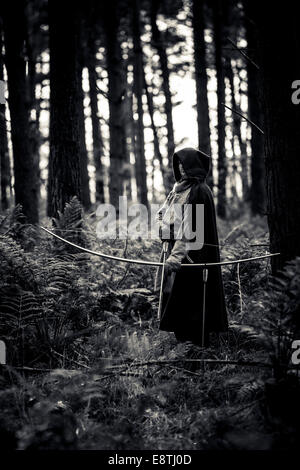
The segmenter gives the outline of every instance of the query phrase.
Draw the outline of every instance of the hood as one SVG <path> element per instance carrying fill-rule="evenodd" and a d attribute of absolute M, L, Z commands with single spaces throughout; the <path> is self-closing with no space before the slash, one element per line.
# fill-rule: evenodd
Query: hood
<path fill-rule="evenodd" d="M 173 158 L 173 173 L 176 181 L 179 181 L 181 177 L 179 168 L 178 164 L 181 162 L 185 172 L 189 177 L 196 177 L 205 179 L 208 174 L 210 170 L 211 164 L 211 158 L 204 153 L 198 150 L 191 148 L 185 148 L 174 153 Z"/>

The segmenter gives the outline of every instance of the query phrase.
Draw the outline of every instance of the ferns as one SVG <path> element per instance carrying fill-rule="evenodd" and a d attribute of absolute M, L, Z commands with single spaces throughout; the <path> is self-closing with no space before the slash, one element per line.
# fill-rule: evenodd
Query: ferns
<path fill-rule="evenodd" d="M 58 259 L 50 259 L 47 264 L 43 270 L 44 279 L 46 292 L 56 295 L 59 295 L 67 291 L 70 287 L 70 282 L 74 279 L 76 272 L 78 275 L 78 269 L 76 265 L 67 261 L 62 261 Z"/>
<path fill-rule="evenodd" d="M 261 380 L 252 380 L 254 381 L 243 384 L 237 393 L 237 399 L 239 403 L 247 403 L 257 399 L 258 398 L 263 396 L 264 390 L 264 382 Z"/>
<path fill-rule="evenodd" d="M 19 207 L 0 221 L 0 228 L 4 233 L 0 235 L 0 335 L 9 345 L 8 352 L 10 364 L 23 365 L 29 362 L 42 361 L 48 361 L 51 350 L 57 348 L 58 352 L 64 350 L 65 346 L 70 351 L 72 350 L 72 341 L 68 340 L 67 347 L 64 342 L 64 337 L 75 328 L 83 328 L 87 326 L 88 312 L 79 310 L 81 301 L 87 307 L 89 303 L 89 290 L 85 293 L 86 283 L 79 282 L 78 256 L 70 254 L 64 255 L 65 247 L 56 248 L 54 255 L 49 252 L 47 242 L 36 247 L 31 253 L 25 252 L 21 244 L 25 240 L 19 235 L 23 232 L 18 222 L 22 219 Z M 82 224 L 81 207 L 77 200 L 73 199 L 67 207 L 57 223 L 61 227 L 66 227 L 71 230 L 76 229 Z M 58 259 L 56 252 L 63 254 Z M 61 360 L 57 358 L 51 364 Z"/>
<path fill-rule="evenodd" d="M 285 330 L 285 334 L 291 335 L 291 338 L 300 333 L 300 257 L 298 257 L 286 264 L 285 269 L 280 274 L 280 275 L 272 279 L 270 283 L 270 290 L 267 295 L 266 301 L 265 301 L 271 312 L 279 312 L 280 327 Z"/>
<path fill-rule="evenodd" d="M 266 285 L 268 273 L 268 269 L 266 269 L 266 261 L 259 260 L 237 265 L 228 265 L 223 268 L 224 278 L 224 286 L 226 294 L 227 305 L 231 311 L 239 316 L 239 320 L 245 317 L 249 310 L 249 301 L 261 296 Z M 254 229 L 245 224 L 242 224 L 231 231 L 225 240 L 226 243 L 222 250 L 223 257 L 227 260 L 235 260 L 241 258 L 248 258 L 260 255 L 262 254 L 262 249 L 259 242 L 266 242 L 264 232 L 259 226 Z M 253 316 L 251 310 L 249 316 Z"/>
<path fill-rule="evenodd" d="M 286 264 L 284 270 L 275 277 L 270 279 L 269 288 L 265 291 L 263 301 L 263 307 L 267 315 L 264 315 L 263 328 L 264 333 L 268 339 L 268 343 L 270 354 L 276 368 L 276 374 L 281 375 L 286 374 L 292 352 L 291 347 L 293 339 L 299 339 L 300 331 L 300 257 L 298 257 Z"/>
<path fill-rule="evenodd" d="M 33 293 L 24 291 L 14 292 L 12 297 L 12 290 L 3 295 L 3 290 L 0 302 L 0 318 L 5 317 L 7 324 L 7 319 L 9 319 L 14 323 L 16 328 L 24 328 L 25 325 L 24 322 L 28 323 L 31 320 L 37 317 L 37 315 L 40 309 L 36 298 Z"/>
<path fill-rule="evenodd" d="M 259 378 L 251 374 L 238 375 L 230 378 L 225 381 L 225 386 L 226 390 L 231 398 L 235 403 L 242 404 L 248 403 L 252 402 L 258 398 L 262 397 L 264 389 L 264 382 Z"/>
<path fill-rule="evenodd" d="M 31 249 L 35 245 L 36 239 L 36 228 L 32 225 L 26 223 L 26 219 L 22 212 L 22 207 L 19 203 L 6 214 L 8 215 L 2 216 L 0 214 L 0 233 L 11 238 L 17 242 L 25 249 Z"/>
<path fill-rule="evenodd" d="M 11 285 L 18 284 L 23 288 L 29 290 L 36 290 L 37 288 L 35 277 L 36 266 L 34 264 L 25 253 L 19 244 L 10 237 L 6 235 L 0 235 L 0 276 L 3 284 Z"/>
<path fill-rule="evenodd" d="M 7 348 L 8 363 L 11 364 L 23 365 L 32 358 L 32 354 L 36 353 L 37 342 L 36 337 L 36 324 L 41 317 L 41 309 L 38 300 L 34 293 L 15 288 L 1 289 L 0 296 L 0 335 L 5 341 Z"/>
<path fill-rule="evenodd" d="M 59 212 L 59 216 L 57 219 L 53 219 L 53 224 L 56 229 L 58 234 L 64 238 L 72 242 L 81 246 L 88 247 L 88 241 L 85 235 L 83 230 L 85 226 L 83 218 L 83 210 L 81 205 L 77 198 L 73 197 L 65 206 L 64 212 L 62 213 Z M 78 250 L 55 239 L 53 242 L 56 254 L 74 253 L 78 254 Z"/>
<path fill-rule="evenodd" d="M 73 197 L 70 202 L 66 204 L 63 213 L 59 212 L 59 218 L 55 220 L 56 226 L 61 229 L 69 229 L 73 230 L 82 226 L 82 207 L 80 203 L 76 197 Z"/>
<path fill-rule="evenodd" d="M 248 432 L 249 426 L 263 426 L 259 411 L 266 393 L 266 380 L 270 375 L 270 369 L 250 369 L 225 364 L 195 369 L 194 362 L 178 367 L 174 364 L 162 364 L 161 359 L 207 358 L 251 362 L 265 362 L 268 353 L 275 364 L 283 364 L 285 343 L 287 364 L 291 338 L 298 336 L 300 303 L 300 258 L 290 262 L 280 278 L 269 281 L 264 262 L 240 265 L 240 287 L 238 283 L 236 268 L 224 267 L 224 278 L 230 317 L 230 333 L 222 343 L 217 339 L 206 352 L 188 343 L 177 343 L 172 334 L 157 330 L 156 312 L 157 300 L 151 289 L 153 271 L 142 267 L 121 265 L 103 260 L 87 263 L 80 262 L 86 257 L 66 251 L 67 247 L 47 236 L 38 238 L 35 249 L 29 252 L 22 233 L 30 233 L 29 227 L 22 231 L 17 210 L 14 215 L 0 220 L 0 336 L 7 344 L 8 364 L 56 368 L 61 370 L 26 381 L 14 372 L 14 380 L 19 380 L 21 393 L 14 398 L 24 415 L 24 423 L 19 426 L 20 448 L 60 446 L 55 437 L 69 429 L 74 444 L 74 426 L 80 448 L 133 448 L 137 441 L 147 448 L 204 448 L 217 437 L 219 445 L 243 448 L 248 445 L 247 438 L 239 440 L 239 426 Z M 61 235 L 81 245 L 97 242 L 82 233 L 86 223 L 79 202 L 74 198 L 54 223 Z M 128 257 L 157 258 L 156 247 L 140 241 L 128 246 L 117 240 L 113 242 L 101 241 L 95 249 L 111 250 L 120 255 L 126 248 Z M 245 226 L 242 239 L 236 238 L 234 247 L 224 247 L 223 258 L 234 259 L 257 254 L 249 245 L 253 240 L 250 227 Z M 134 367 L 136 359 L 154 362 L 151 366 Z M 239 315 L 241 289 L 244 312 L 243 325 Z M 58 413 L 61 417 L 56 432 L 52 427 Z M 236 435 L 228 434 L 226 427 L 237 429 Z M 76 426 L 71 417 L 73 413 L 78 419 Z M 70 422 L 70 429 L 64 421 L 64 415 Z M 129 423 L 129 432 L 124 424 Z"/>

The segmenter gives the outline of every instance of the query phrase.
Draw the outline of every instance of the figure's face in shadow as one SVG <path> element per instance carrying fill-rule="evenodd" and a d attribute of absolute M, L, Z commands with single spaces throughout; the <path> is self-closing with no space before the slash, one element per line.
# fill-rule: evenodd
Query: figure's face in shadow
<path fill-rule="evenodd" d="M 181 162 L 179 162 L 178 167 L 180 172 L 181 178 L 185 177 L 187 176 L 184 170 L 183 166 Z"/>

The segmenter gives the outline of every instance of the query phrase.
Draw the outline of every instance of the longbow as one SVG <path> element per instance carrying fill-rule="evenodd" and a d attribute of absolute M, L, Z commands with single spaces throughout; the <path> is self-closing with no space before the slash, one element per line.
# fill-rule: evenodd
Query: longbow
<path fill-rule="evenodd" d="M 135 264 L 151 266 L 163 266 L 163 262 L 140 260 L 126 258 L 110 255 L 103 253 L 94 251 L 87 248 L 82 247 L 70 241 L 63 238 L 44 227 L 38 226 L 43 230 L 54 237 L 67 244 L 82 251 L 90 254 L 96 256 L 121 262 L 125 262 Z M 221 266 L 226 265 L 243 263 L 271 257 L 280 255 L 280 253 L 271 253 L 264 255 L 242 259 L 230 261 L 217 262 L 203 263 L 198 263 L 182 264 L 183 267 L 198 267 Z"/>

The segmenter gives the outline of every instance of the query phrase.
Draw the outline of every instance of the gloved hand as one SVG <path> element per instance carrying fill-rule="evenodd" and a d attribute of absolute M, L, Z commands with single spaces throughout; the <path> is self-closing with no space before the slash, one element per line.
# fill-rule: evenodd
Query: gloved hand
<path fill-rule="evenodd" d="M 167 277 L 170 273 L 179 271 L 179 270 L 181 267 L 181 262 L 175 258 L 171 256 L 170 255 L 165 264 L 165 274 Z"/>

